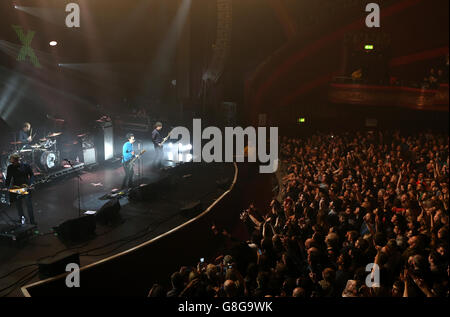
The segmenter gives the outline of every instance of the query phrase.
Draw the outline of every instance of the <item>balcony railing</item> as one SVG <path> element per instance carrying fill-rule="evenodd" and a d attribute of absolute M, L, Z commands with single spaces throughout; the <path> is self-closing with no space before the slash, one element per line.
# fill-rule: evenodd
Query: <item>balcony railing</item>
<path fill-rule="evenodd" d="M 329 99 L 332 103 L 371 106 L 390 107 L 402 107 L 419 110 L 449 111 L 449 88 L 448 84 L 442 84 L 436 89 L 415 88 L 400 86 L 385 86 L 356 83 L 332 83 L 329 92 Z"/>

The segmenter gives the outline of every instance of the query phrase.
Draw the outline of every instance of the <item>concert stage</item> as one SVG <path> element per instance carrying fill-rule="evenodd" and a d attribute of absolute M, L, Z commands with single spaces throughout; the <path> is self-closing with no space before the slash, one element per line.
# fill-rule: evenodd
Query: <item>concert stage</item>
<path fill-rule="evenodd" d="M 130 199 L 126 196 L 120 198 L 120 208 L 121 221 L 114 225 L 105 225 L 97 223 L 94 237 L 86 241 L 77 242 L 63 241 L 54 229 L 64 222 L 78 217 L 77 182 L 76 174 L 68 174 L 50 183 L 41 185 L 33 194 L 35 217 L 38 224 L 36 231 L 29 237 L 19 241 L 11 241 L 4 237 L 0 243 L 0 296 L 22 296 L 20 286 L 38 281 L 38 262 L 74 252 L 79 253 L 82 267 L 133 247 L 160 235 L 184 223 L 205 209 L 220 196 L 231 183 L 234 175 L 234 164 L 206 164 L 186 163 L 173 167 L 168 167 L 162 170 L 156 170 L 151 167 L 152 151 L 143 157 L 144 163 L 142 177 L 138 184 L 148 184 L 140 195 L 135 191 Z M 104 198 L 115 188 L 120 188 L 124 173 L 119 160 L 108 162 L 91 170 L 86 168 L 81 171 L 80 193 L 82 214 L 86 211 L 97 211 L 110 200 Z M 17 212 L 14 205 L 1 211 L 13 219 L 17 219 Z M 192 206 L 201 207 L 196 210 L 182 210 Z M 17 282 L 12 288 L 3 289 Z"/>

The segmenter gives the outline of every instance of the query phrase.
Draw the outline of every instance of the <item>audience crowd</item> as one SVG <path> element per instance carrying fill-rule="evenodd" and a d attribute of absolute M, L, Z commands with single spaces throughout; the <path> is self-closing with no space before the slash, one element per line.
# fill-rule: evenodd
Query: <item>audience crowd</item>
<path fill-rule="evenodd" d="M 447 297 L 449 293 L 448 233 L 449 229 L 448 203 L 449 134 L 424 133 L 403 136 L 400 132 L 356 132 L 337 135 L 319 134 L 306 138 L 283 138 L 280 150 L 282 161 L 278 174 L 279 194 L 271 203 L 266 214 L 261 212 L 252 205 L 240 215 L 251 237 L 248 241 L 240 241 L 226 232 L 213 227 L 214 234 L 223 238 L 225 247 L 210 261 L 203 261 L 193 268 L 184 267 L 170 276 L 171 287 L 167 290 L 155 283 L 148 296 L 187 297 L 299 297 L 304 298 L 327 297 Z"/>
<path fill-rule="evenodd" d="M 443 69 L 438 69 L 437 72 L 434 68 L 430 68 L 429 72 L 422 82 L 422 88 L 427 89 L 438 89 L 441 83 L 442 84 L 448 84 L 448 75 L 446 75 Z"/>

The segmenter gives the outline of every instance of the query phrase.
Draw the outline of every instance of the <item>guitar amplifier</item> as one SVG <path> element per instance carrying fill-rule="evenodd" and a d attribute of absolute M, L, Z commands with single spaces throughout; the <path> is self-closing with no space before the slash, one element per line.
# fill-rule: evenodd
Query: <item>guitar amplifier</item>
<path fill-rule="evenodd" d="M 83 161 L 85 164 L 86 165 L 90 165 L 95 164 L 97 163 L 96 152 L 95 148 L 91 148 L 87 149 L 83 149 Z"/>
<path fill-rule="evenodd" d="M 108 122 L 103 122 L 97 126 L 97 130 L 94 137 L 96 152 L 97 150 L 97 162 L 103 162 L 112 159 L 114 156 L 114 133 L 113 126 L 112 122 L 106 121 Z"/>

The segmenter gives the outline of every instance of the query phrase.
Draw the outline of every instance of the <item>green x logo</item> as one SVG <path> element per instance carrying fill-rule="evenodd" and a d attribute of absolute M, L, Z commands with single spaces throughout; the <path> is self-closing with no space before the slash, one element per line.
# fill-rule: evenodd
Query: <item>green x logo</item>
<path fill-rule="evenodd" d="M 19 61 L 25 61 L 27 56 L 29 56 L 31 62 L 35 67 L 40 68 L 42 67 L 38 59 L 30 45 L 35 34 L 35 31 L 30 31 L 25 35 L 23 30 L 21 26 L 13 25 L 12 26 L 13 28 L 17 34 L 23 46 L 19 52 L 17 59 Z"/>

